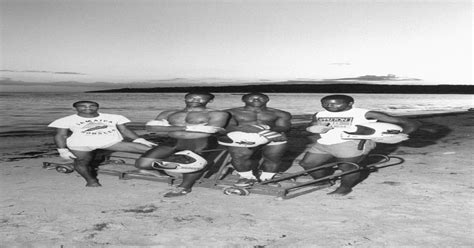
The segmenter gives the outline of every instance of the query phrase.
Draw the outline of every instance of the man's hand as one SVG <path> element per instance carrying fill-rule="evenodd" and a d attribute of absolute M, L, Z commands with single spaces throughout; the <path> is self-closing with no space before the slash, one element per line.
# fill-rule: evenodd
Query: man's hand
<path fill-rule="evenodd" d="M 306 131 L 313 133 L 319 133 L 319 134 L 328 132 L 329 130 L 333 129 L 333 128 L 329 126 L 317 125 L 313 125 L 315 126 L 311 126 L 307 128 L 306 127 Z"/>
<path fill-rule="evenodd" d="M 138 138 L 132 141 L 135 143 L 137 143 L 145 145 L 150 147 L 157 146 L 158 146 L 157 144 L 146 140 L 147 139 L 140 138 Z"/>
<path fill-rule="evenodd" d="M 187 125 L 185 129 L 185 131 L 193 132 L 212 133 L 216 133 L 224 130 L 223 128 L 219 127 L 203 125 L 204 124 L 199 124 L 195 125 Z"/>
<path fill-rule="evenodd" d="M 59 156 L 64 159 L 69 160 L 71 160 L 77 158 L 73 153 L 68 150 L 70 149 L 64 148 L 58 148 L 57 151 L 59 152 Z"/>

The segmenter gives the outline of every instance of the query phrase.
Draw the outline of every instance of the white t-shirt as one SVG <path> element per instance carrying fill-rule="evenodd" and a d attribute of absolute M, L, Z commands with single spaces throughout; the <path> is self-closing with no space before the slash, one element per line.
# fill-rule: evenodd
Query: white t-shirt
<path fill-rule="evenodd" d="M 122 141 L 123 138 L 120 132 L 117 128 L 118 125 L 130 122 L 130 120 L 124 116 L 111 114 L 105 114 L 99 113 L 99 116 L 91 118 L 86 118 L 79 116 L 76 114 L 61 118 L 52 122 L 48 127 L 67 129 L 71 130 L 72 134 L 71 136 L 67 138 L 67 143 L 68 147 L 73 146 L 95 146 L 99 147 L 104 145 Z"/>
<path fill-rule="evenodd" d="M 354 125 L 370 122 L 374 122 L 377 120 L 369 120 L 365 118 L 365 115 L 369 110 L 357 108 L 353 108 L 347 111 L 337 112 L 323 111 L 316 114 L 316 117 L 318 125 L 327 125 L 334 128 L 325 133 L 319 135 L 322 137 L 316 141 L 321 144 L 329 145 L 341 143 L 349 141 L 341 139 L 341 133 L 344 131 L 353 131 Z"/>

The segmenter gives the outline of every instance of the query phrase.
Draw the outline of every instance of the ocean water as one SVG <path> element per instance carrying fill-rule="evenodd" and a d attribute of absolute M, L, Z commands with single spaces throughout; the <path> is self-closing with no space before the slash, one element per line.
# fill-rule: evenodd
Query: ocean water
<path fill-rule="evenodd" d="M 155 118 L 158 113 L 164 110 L 184 107 L 184 93 L 0 93 L 0 136 L 48 135 L 55 132 L 46 126 L 54 120 L 75 113 L 71 103 L 80 100 L 92 100 L 100 103 L 100 112 L 123 115 L 135 122 L 145 122 Z M 355 106 L 385 112 L 396 115 L 432 113 L 438 112 L 463 111 L 473 107 L 474 95 L 445 95 L 423 94 L 349 94 L 355 98 Z M 300 93 L 269 93 L 270 101 L 267 106 L 288 111 L 294 115 L 311 114 L 322 110 L 320 103 L 320 98 L 328 94 Z M 207 106 L 216 109 L 224 109 L 242 106 L 241 94 L 229 93 L 216 93 L 216 98 Z"/>

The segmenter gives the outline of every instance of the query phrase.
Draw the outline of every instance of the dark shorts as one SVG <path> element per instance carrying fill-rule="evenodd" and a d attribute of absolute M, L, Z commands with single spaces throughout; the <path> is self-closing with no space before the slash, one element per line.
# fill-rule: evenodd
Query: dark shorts
<path fill-rule="evenodd" d="M 305 151 L 314 154 L 328 154 L 338 158 L 347 158 L 356 157 L 368 154 L 372 150 L 375 148 L 376 144 L 375 141 L 367 140 L 364 145 L 362 150 L 357 149 L 360 141 L 349 141 L 341 143 L 329 145 L 321 144 L 317 142 L 310 146 Z"/>
<path fill-rule="evenodd" d="M 214 148 L 217 146 L 217 140 L 213 137 L 206 137 L 208 138 L 190 139 L 178 139 L 170 138 L 161 143 L 156 147 L 146 152 L 142 157 L 153 158 L 163 158 L 168 156 L 176 152 L 185 150 L 189 150 L 194 152 L 198 154 L 202 154 L 202 151 Z"/>
<path fill-rule="evenodd" d="M 186 150 L 190 150 L 194 152 L 199 154 L 204 150 L 206 150 L 214 148 L 217 146 L 217 142 L 216 138 L 211 136 L 211 137 L 206 138 L 194 139 L 173 139 L 174 141 L 174 147 L 176 151 Z"/>

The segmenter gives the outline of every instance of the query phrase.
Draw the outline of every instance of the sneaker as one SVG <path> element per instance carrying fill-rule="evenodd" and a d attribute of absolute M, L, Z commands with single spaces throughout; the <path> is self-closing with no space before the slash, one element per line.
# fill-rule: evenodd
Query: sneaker
<path fill-rule="evenodd" d="M 256 183 L 258 182 L 257 179 L 240 178 L 234 185 L 234 186 L 239 187 L 248 187 L 252 186 Z"/>
<path fill-rule="evenodd" d="M 192 190 L 189 188 L 177 187 L 177 188 L 171 191 L 166 193 L 164 196 L 165 197 L 174 197 L 183 196 L 191 192 Z"/>

